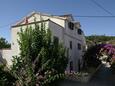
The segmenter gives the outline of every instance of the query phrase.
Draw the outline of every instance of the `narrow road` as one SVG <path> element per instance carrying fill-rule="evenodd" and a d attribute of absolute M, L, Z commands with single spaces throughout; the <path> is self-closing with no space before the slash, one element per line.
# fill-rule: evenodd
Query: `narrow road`
<path fill-rule="evenodd" d="M 94 78 L 90 79 L 92 80 L 87 83 L 83 83 L 71 81 L 66 81 L 63 83 L 64 84 L 60 86 L 115 86 L 115 74 L 112 73 L 110 69 L 111 68 L 108 68 L 104 65 L 102 65 L 102 66 L 98 71 L 93 77 Z"/>
<path fill-rule="evenodd" d="M 115 86 L 115 74 L 113 74 L 110 68 L 108 68 L 104 65 L 102 65 L 102 66 L 99 70 L 94 76 L 89 83 L 94 84 L 94 86 L 98 86 L 96 85 L 101 86 Z"/>

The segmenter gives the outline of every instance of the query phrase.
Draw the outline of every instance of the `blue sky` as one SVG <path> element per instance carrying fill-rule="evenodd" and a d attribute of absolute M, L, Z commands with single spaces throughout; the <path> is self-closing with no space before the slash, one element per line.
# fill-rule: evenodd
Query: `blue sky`
<path fill-rule="evenodd" d="M 106 12 L 102 9 L 100 8 L 96 5 L 90 0 L 0 0 L 0 36 L 6 38 L 10 43 L 11 38 L 10 37 L 10 26 L 14 23 L 19 20 L 23 17 L 27 15 L 29 13 L 33 11 L 36 11 L 51 14 L 56 15 L 69 14 L 73 14 L 73 16 L 112 16 Z M 109 18 L 93 18 L 79 17 L 75 17 L 76 20 L 80 22 L 82 27 L 81 27 L 84 31 L 86 35 L 90 35 L 94 34 L 101 35 L 110 35 L 115 36 L 115 17 Z M 115 16 L 115 0 L 95 0 L 100 4 L 106 9 L 109 11 Z"/>

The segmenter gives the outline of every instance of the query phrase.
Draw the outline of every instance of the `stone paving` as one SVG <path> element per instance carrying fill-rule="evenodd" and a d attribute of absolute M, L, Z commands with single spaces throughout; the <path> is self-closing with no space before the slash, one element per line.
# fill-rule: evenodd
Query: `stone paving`
<path fill-rule="evenodd" d="M 107 68 L 104 64 L 97 72 L 89 82 L 85 83 L 76 82 L 72 81 L 67 81 L 67 80 L 63 82 L 64 83 L 60 86 L 115 86 L 115 74 L 112 73 L 110 68 Z"/>

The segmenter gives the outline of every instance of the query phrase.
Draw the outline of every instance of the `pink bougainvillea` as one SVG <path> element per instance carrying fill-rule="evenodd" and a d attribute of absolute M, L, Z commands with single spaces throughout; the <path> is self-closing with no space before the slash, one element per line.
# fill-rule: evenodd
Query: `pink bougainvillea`
<path fill-rule="evenodd" d="M 115 46 L 111 44 L 100 44 L 101 49 L 100 47 L 101 52 L 105 52 L 106 54 L 111 56 L 111 58 L 115 58 Z"/>

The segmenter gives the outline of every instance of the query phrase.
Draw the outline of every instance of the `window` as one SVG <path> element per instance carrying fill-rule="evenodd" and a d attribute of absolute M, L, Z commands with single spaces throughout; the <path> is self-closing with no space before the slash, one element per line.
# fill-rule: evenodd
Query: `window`
<path fill-rule="evenodd" d="M 70 74 L 73 70 L 73 61 L 70 61 Z"/>
<path fill-rule="evenodd" d="M 69 21 L 68 26 L 72 31 L 74 28 L 74 23 L 70 22 Z"/>
<path fill-rule="evenodd" d="M 12 42 L 12 45 L 14 45 L 14 42 Z"/>
<path fill-rule="evenodd" d="M 81 45 L 82 44 L 78 43 L 78 50 L 81 50 Z"/>
<path fill-rule="evenodd" d="M 81 68 L 81 63 L 79 58 L 78 60 L 78 72 L 80 72 Z"/>
<path fill-rule="evenodd" d="M 59 42 L 59 38 L 55 36 L 54 37 L 54 44 L 58 44 Z"/>
<path fill-rule="evenodd" d="M 70 41 L 70 49 L 72 49 L 72 41 Z"/>
<path fill-rule="evenodd" d="M 82 34 L 82 30 L 80 29 L 78 29 L 78 34 L 81 35 Z"/>

